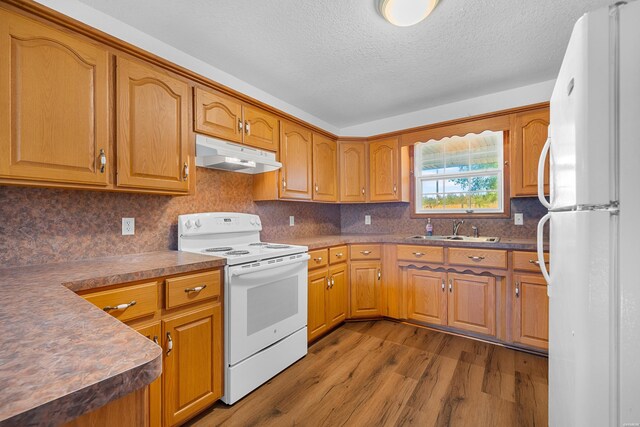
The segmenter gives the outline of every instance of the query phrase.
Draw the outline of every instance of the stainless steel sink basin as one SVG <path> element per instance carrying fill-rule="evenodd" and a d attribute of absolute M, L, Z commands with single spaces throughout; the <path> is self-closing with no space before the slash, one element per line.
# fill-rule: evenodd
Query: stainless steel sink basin
<path fill-rule="evenodd" d="M 447 241 L 456 241 L 478 243 L 496 243 L 501 239 L 498 237 L 478 237 L 464 236 L 442 235 L 427 236 L 425 235 L 415 235 L 407 238 L 413 240 L 424 240 Z"/>

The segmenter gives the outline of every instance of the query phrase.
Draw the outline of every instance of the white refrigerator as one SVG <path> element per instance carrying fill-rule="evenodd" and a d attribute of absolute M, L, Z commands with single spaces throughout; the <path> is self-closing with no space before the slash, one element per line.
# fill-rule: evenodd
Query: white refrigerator
<path fill-rule="evenodd" d="M 575 25 L 551 99 L 551 120 L 548 140 L 543 150 L 539 166 L 539 197 L 549 211 L 538 224 L 538 256 L 548 285 L 549 305 L 549 425 L 558 427 L 579 426 L 640 426 L 640 1 L 614 5 L 585 14 Z M 551 265 L 547 273 L 542 256 L 545 225 L 548 221 Z M 544 164 L 548 153 L 550 164 L 550 201 L 543 194 Z"/>

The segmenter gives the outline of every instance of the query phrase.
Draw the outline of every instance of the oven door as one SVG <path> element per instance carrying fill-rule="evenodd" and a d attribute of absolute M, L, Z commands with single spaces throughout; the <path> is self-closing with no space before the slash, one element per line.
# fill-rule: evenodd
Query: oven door
<path fill-rule="evenodd" d="M 244 265 L 232 266 L 228 268 L 227 306 L 228 354 L 227 364 L 232 366 L 306 326 L 307 322 L 307 262 L 309 255 L 304 253 Z"/>

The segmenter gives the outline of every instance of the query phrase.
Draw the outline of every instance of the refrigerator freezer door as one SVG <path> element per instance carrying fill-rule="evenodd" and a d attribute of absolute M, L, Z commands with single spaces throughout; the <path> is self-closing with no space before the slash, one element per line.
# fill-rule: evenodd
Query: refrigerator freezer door
<path fill-rule="evenodd" d="M 551 98 L 550 118 L 551 122 L 549 134 L 551 139 L 550 150 L 551 174 L 550 181 L 551 209 L 555 210 L 580 205 L 597 205 L 610 203 L 610 170 L 609 166 L 610 114 L 609 17 L 608 8 L 602 8 L 583 16 L 575 25 Z"/>
<path fill-rule="evenodd" d="M 609 393 L 615 378 L 611 378 L 609 369 L 610 353 L 610 327 L 611 323 L 610 300 L 611 283 L 610 252 L 611 237 L 616 234 L 614 217 L 607 211 L 584 211 L 580 212 L 552 212 L 550 222 L 550 261 L 549 336 L 549 425 L 561 427 L 568 426 L 609 426 Z"/>

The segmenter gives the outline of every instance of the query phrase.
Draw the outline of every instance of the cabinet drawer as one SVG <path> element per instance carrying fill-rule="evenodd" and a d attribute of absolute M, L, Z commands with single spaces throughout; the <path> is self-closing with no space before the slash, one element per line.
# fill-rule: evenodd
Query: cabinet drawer
<path fill-rule="evenodd" d="M 324 248 L 326 249 L 321 249 L 317 250 L 309 251 L 310 258 L 308 262 L 308 268 L 313 269 L 328 266 L 328 249 Z"/>
<path fill-rule="evenodd" d="M 87 294 L 82 296 L 88 301 L 123 322 L 136 318 L 153 314 L 158 306 L 158 301 L 157 282 L 148 283 L 130 286 Z"/>
<path fill-rule="evenodd" d="M 381 249 L 381 245 L 361 244 L 351 245 L 350 250 L 350 260 L 361 260 L 376 259 L 380 259 Z"/>
<path fill-rule="evenodd" d="M 539 273 L 540 269 L 538 261 L 538 257 L 536 252 L 529 252 L 513 251 L 513 266 L 514 270 L 519 270 L 535 272 Z M 549 261 L 549 254 L 545 252 L 544 256 L 546 265 Z"/>
<path fill-rule="evenodd" d="M 416 261 L 436 263 L 443 263 L 444 259 L 444 247 L 434 247 L 414 245 L 397 245 L 397 257 L 399 260 Z"/>
<path fill-rule="evenodd" d="M 506 251 L 502 250 L 454 248 L 448 248 L 448 259 L 450 264 L 499 268 L 507 268 L 507 256 Z"/>
<path fill-rule="evenodd" d="M 348 261 L 348 252 L 346 244 L 345 246 L 341 246 L 333 247 L 329 249 L 329 264 L 335 264 Z"/>
<path fill-rule="evenodd" d="M 195 274 L 167 279 L 166 282 L 166 308 L 172 308 L 220 296 L 221 284 L 221 269 L 215 271 Z"/>

